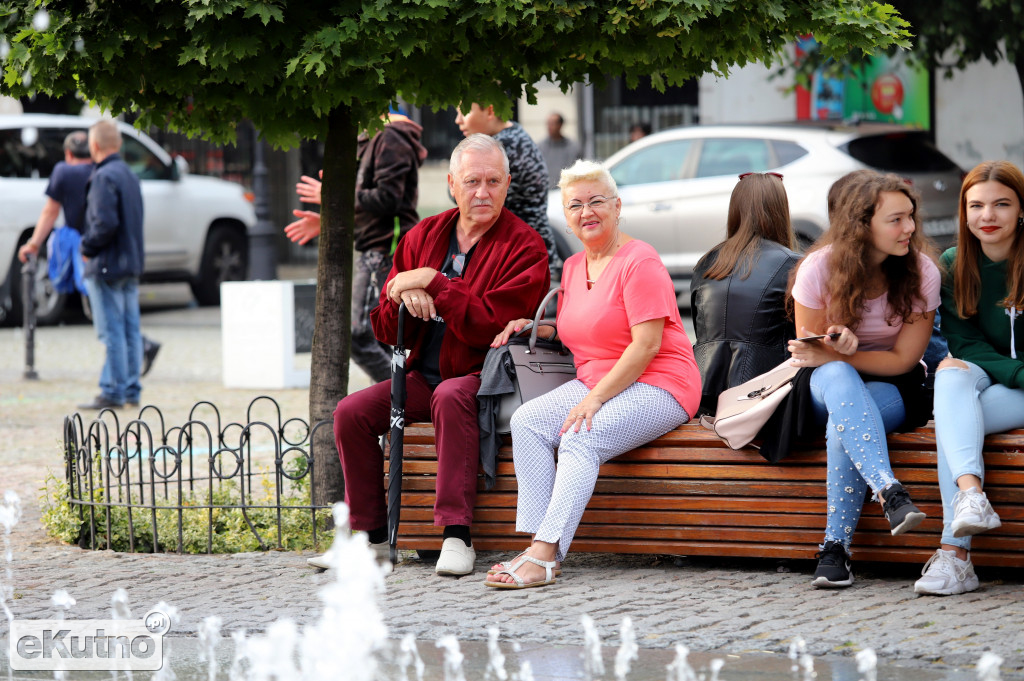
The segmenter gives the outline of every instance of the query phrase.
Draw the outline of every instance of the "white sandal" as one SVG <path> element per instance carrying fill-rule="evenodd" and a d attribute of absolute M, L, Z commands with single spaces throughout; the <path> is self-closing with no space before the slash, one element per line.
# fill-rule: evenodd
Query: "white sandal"
<path fill-rule="evenodd" d="M 487 576 L 490 577 L 500 572 L 510 570 L 514 562 L 519 558 L 526 555 L 528 549 L 522 552 L 512 559 L 498 563 L 501 567 L 501 569 L 496 569 L 492 568 L 487 571 Z M 553 573 L 555 577 L 560 577 L 562 573 L 561 564 L 556 561 Z"/>
<path fill-rule="evenodd" d="M 511 568 L 497 572 L 492 576 L 510 575 L 515 583 L 502 582 L 487 580 L 484 586 L 503 589 L 522 589 L 548 585 L 556 583 L 553 571 L 556 566 L 556 561 L 543 561 L 522 553 L 513 563 Z M 545 579 L 527 583 L 520 576 L 516 574 L 516 570 L 523 566 L 527 561 L 545 568 Z"/>

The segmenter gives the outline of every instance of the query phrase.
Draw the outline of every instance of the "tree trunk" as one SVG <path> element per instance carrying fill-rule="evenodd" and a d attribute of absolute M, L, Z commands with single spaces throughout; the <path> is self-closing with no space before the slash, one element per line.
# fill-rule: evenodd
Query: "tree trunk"
<path fill-rule="evenodd" d="M 330 504 L 344 499 L 344 480 L 330 422 L 338 401 L 348 393 L 351 329 L 351 297 L 354 233 L 353 224 L 356 170 L 357 127 L 350 108 L 342 106 L 331 112 L 325 141 L 316 298 L 315 323 L 312 346 L 309 404 L 311 425 L 326 420 L 328 425 L 319 429 L 312 444 L 315 461 L 313 476 L 313 504 Z"/>

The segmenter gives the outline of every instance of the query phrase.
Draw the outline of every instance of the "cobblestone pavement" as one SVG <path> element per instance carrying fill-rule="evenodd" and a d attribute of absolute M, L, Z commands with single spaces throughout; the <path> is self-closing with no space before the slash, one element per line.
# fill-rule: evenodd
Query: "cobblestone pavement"
<path fill-rule="evenodd" d="M 1024 579 L 1019 571 L 979 570 L 983 588 L 971 594 L 945 598 L 915 597 L 911 586 L 920 566 L 858 565 L 855 586 L 830 593 L 810 588 L 811 563 L 799 561 L 780 565 L 776 561 L 680 558 L 649 556 L 570 555 L 557 585 L 519 592 L 486 589 L 481 583 L 486 566 L 508 556 L 481 553 L 473 576 L 457 579 L 438 577 L 412 554 L 386 578 L 387 591 L 381 603 L 392 638 L 408 633 L 428 642 L 450 632 L 463 641 L 486 641 L 488 625 L 498 624 L 503 640 L 552 645 L 582 645 L 581 614 L 592 616 L 606 645 L 616 645 L 623 616 L 631 617 L 640 648 L 659 649 L 682 643 L 696 651 L 783 653 L 796 636 L 804 638 L 812 655 L 851 654 L 864 647 L 873 648 L 882 660 L 936 670 L 971 667 L 986 650 L 1004 657 L 1003 678 L 1024 678 Z M 47 618 L 55 614 L 49 600 L 55 589 L 66 588 L 77 602 L 69 617 L 107 617 L 113 590 L 124 586 L 138 615 L 162 600 L 180 609 L 182 618 L 174 634 L 191 636 L 204 616 L 215 614 L 223 619 L 225 632 L 235 629 L 261 630 L 283 616 L 310 623 L 319 610 L 318 589 L 332 577 L 305 567 L 306 556 L 288 552 L 211 556 L 131 555 L 60 545 L 43 534 L 37 497 L 47 470 L 59 473 L 61 422 L 76 403 L 93 397 L 102 350 L 87 324 L 38 329 L 36 356 L 41 381 L 22 381 L 23 337 L 19 329 L 0 328 L 0 471 L 0 491 L 15 490 L 24 502 L 24 517 L 12 534 L 13 613 L 17 618 Z M 217 309 L 178 308 L 144 313 L 143 330 L 164 344 L 160 356 L 144 384 L 143 402 L 160 405 L 173 423 L 198 399 L 210 399 L 233 418 L 240 418 L 255 392 L 224 389 L 220 382 L 221 345 Z M 282 405 L 285 416 L 308 414 L 305 390 L 269 391 Z M 365 385 L 365 378 L 353 372 L 353 386 Z M 6 635 L 7 623 L 0 623 L 0 638 Z"/>

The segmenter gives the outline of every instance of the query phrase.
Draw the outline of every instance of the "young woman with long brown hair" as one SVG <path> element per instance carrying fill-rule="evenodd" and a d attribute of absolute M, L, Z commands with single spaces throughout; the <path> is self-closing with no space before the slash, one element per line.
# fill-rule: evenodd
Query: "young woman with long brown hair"
<path fill-rule="evenodd" d="M 940 547 L 926 565 L 915 587 L 916 593 L 942 595 L 958 594 L 978 589 L 979 582 L 970 559 L 971 536 L 1002 525 L 982 489 L 984 476 L 983 443 L 984 435 L 1024 427 L 1024 325 L 1019 318 L 1024 305 L 1024 176 L 1016 166 L 1003 160 L 982 163 L 968 173 L 961 187 L 958 246 L 945 251 L 940 261 L 945 273 L 942 290 L 941 326 L 953 356 L 940 363 L 935 380 L 935 421 L 938 455 L 938 474 L 943 503 L 944 523 Z"/>
<path fill-rule="evenodd" d="M 840 193 L 828 232 L 798 265 L 791 290 L 797 335 L 803 337 L 819 334 L 838 334 L 818 340 L 789 342 L 795 365 L 814 368 L 809 386 L 817 420 L 826 426 L 828 523 L 812 585 L 823 588 L 845 587 L 853 583 L 849 550 L 868 488 L 881 502 L 893 536 L 914 529 L 924 518 L 891 470 L 885 434 L 903 425 L 927 421 L 930 409 L 924 390 L 924 365 L 920 362 L 931 333 L 934 313 L 939 304 L 940 275 L 920 234 L 917 193 L 898 176 L 869 173 L 851 179 Z"/>
<path fill-rule="evenodd" d="M 781 176 L 773 173 L 744 173 L 732 191 L 726 226 L 727 238 L 708 252 L 695 267 L 691 284 L 691 310 L 696 340 L 694 350 L 702 380 L 702 394 L 699 414 L 715 414 L 719 394 L 771 369 L 787 358 L 787 340 L 794 338 L 793 325 L 786 312 L 787 281 L 799 255 L 792 250 L 794 240 L 787 197 Z"/>

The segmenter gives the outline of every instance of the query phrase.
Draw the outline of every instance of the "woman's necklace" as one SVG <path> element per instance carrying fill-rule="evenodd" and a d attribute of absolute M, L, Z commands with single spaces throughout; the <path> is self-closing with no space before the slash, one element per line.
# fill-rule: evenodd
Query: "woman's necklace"
<path fill-rule="evenodd" d="M 588 256 L 587 261 L 587 269 L 588 273 L 596 265 L 598 261 L 610 256 L 619 246 L 620 236 L 616 235 L 615 239 L 611 242 L 607 248 L 596 256 L 592 262 Z M 594 279 L 587 278 L 585 282 L 589 285 L 594 285 L 605 267 L 602 267 L 600 272 L 596 275 Z"/>

